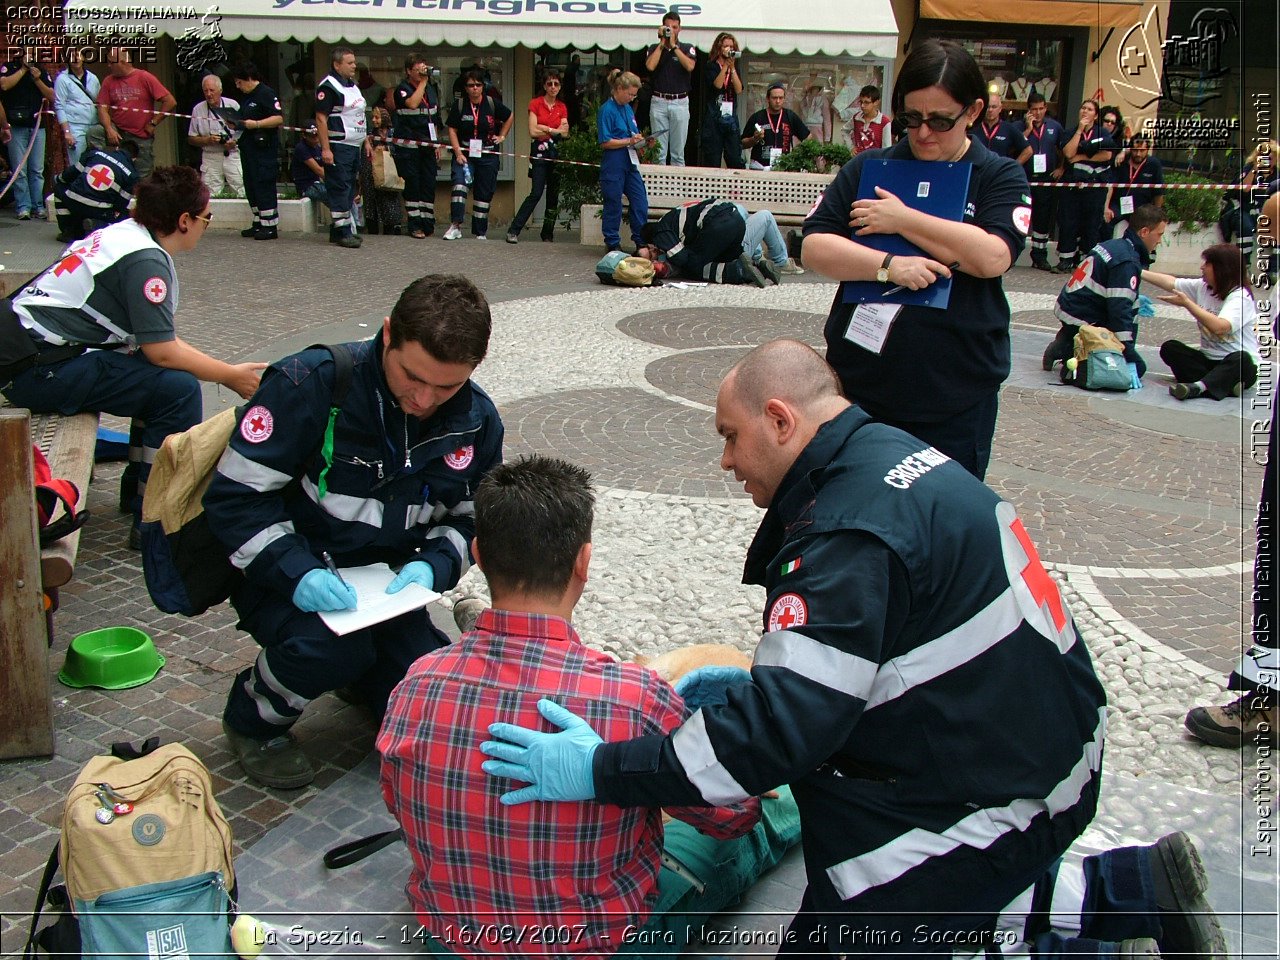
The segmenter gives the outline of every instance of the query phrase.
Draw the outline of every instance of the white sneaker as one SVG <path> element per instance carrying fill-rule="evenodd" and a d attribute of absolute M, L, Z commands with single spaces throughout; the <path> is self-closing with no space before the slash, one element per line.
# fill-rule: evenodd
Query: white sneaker
<path fill-rule="evenodd" d="M 780 268 L 781 273 L 787 275 L 800 275 L 805 273 L 805 270 L 795 262 L 794 258 L 789 257 L 785 265 Z"/>
<path fill-rule="evenodd" d="M 478 241 L 487 241 L 488 239 L 487 235 L 476 235 L 472 238 Z"/>
<path fill-rule="evenodd" d="M 447 241 L 458 240 L 462 239 L 463 234 L 460 228 L 456 225 L 451 225 L 442 238 Z"/>

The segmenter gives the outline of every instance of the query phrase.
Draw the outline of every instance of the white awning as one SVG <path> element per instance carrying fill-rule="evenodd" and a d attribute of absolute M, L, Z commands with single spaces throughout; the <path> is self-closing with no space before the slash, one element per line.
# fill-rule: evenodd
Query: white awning
<path fill-rule="evenodd" d="M 207 36 L 215 28 L 226 38 L 311 40 L 461 46 L 615 48 L 640 49 L 655 41 L 662 14 L 672 7 L 681 14 L 684 39 L 701 48 L 709 45 L 718 31 L 733 31 L 745 52 L 762 53 L 894 58 L 898 32 L 890 0 L 810 0 L 790 6 L 777 0 L 712 0 L 675 4 L 637 0 L 197 0 L 191 5 L 175 2 L 173 12 L 193 15 L 123 21 L 129 35 Z M 112 6 L 97 0 L 69 0 L 64 13 L 71 31 L 108 34 L 121 27 L 122 20 L 101 17 Z"/>

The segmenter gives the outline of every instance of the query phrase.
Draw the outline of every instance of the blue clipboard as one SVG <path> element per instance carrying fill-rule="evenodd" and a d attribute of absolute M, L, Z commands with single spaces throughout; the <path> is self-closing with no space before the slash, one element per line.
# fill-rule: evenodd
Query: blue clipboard
<path fill-rule="evenodd" d="M 879 186 L 892 193 L 909 207 L 939 218 L 961 222 L 964 216 L 972 167 L 971 163 L 909 160 L 876 159 L 867 161 L 862 170 L 857 199 L 876 199 L 875 187 Z M 941 278 L 921 291 L 903 290 L 889 297 L 884 295 L 893 285 L 870 281 L 846 281 L 842 283 L 841 294 L 843 303 L 893 303 L 944 309 L 948 306 L 952 283 L 950 278 Z M 929 256 L 926 252 L 895 233 L 860 236 L 851 235 L 855 242 L 895 256 Z"/>

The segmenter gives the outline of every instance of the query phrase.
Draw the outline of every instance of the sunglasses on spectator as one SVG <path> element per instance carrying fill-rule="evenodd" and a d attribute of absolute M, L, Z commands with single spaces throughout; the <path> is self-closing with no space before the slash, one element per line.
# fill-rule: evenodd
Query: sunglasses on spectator
<path fill-rule="evenodd" d="M 933 115 L 926 117 L 916 111 L 898 113 L 895 119 L 909 129 L 917 129 L 922 126 L 927 126 L 932 132 L 949 132 L 964 116 L 967 110 L 962 110 L 960 114 L 954 117 Z"/>
<path fill-rule="evenodd" d="M 469 88 L 478 88 L 484 85 L 480 83 L 469 82 L 464 85 Z"/>

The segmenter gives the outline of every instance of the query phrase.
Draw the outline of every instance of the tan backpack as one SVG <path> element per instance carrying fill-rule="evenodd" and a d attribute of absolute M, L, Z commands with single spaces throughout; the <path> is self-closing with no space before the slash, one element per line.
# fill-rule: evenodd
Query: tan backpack
<path fill-rule="evenodd" d="M 1099 350 L 1105 350 L 1123 354 L 1123 348 L 1122 344 L 1113 332 L 1103 327 L 1087 324 L 1080 324 L 1074 339 L 1074 355 L 1078 364 L 1083 364 L 1089 355 Z"/>

